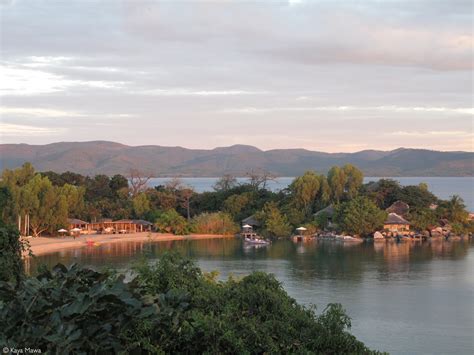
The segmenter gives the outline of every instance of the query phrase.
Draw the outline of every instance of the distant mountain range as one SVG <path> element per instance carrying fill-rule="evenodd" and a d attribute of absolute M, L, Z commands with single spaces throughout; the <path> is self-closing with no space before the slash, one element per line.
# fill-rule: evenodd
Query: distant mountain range
<path fill-rule="evenodd" d="M 238 145 L 217 148 L 210 150 L 157 146 L 129 146 L 117 143 L 104 141 L 93 141 L 89 142 L 63 142 L 44 145 L 12 144 L 0 144 L 0 169 L 20 167 L 25 162 L 31 162 L 38 171 L 46 171 L 50 170 L 58 172 L 71 171 L 86 175 L 105 174 L 110 175 L 118 173 L 126 174 L 133 168 L 152 173 L 157 176 L 183 176 L 204 177 L 219 176 L 228 173 L 240 176 L 253 169 L 264 169 L 280 176 L 293 176 L 302 174 L 306 170 L 313 169 L 323 173 L 333 166 L 350 163 L 360 168 L 366 176 L 474 176 L 474 152 L 444 152 L 420 149 L 409 149 L 401 148 L 390 151 L 367 150 L 353 153 L 328 153 L 298 149 L 280 149 L 264 151 L 252 146 Z"/>

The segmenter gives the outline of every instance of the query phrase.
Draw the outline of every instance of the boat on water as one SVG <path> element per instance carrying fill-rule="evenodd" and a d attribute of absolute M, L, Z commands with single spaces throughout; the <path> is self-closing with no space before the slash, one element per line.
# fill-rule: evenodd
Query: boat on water
<path fill-rule="evenodd" d="M 256 237 L 244 237 L 244 242 L 248 244 L 255 245 L 266 245 L 270 244 L 270 241 L 264 239 L 258 236 L 254 236 Z"/>
<path fill-rule="evenodd" d="M 271 242 L 261 237 L 256 233 L 255 233 L 250 225 L 245 225 L 241 228 L 243 229 L 241 233 L 241 235 L 245 243 L 249 245 L 269 245 L 270 243 Z"/>
<path fill-rule="evenodd" d="M 347 235 L 343 236 L 338 236 L 340 235 L 336 236 L 336 240 L 342 241 L 345 242 L 363 242 L 363 240 L 359 238 L 355 238 L 351 236 Z"/>

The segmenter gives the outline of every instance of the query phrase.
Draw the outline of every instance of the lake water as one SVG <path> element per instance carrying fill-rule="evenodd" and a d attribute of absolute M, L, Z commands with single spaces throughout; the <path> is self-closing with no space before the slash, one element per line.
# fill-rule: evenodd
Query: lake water
<path fill-rule="evenodd" d="M 400 182 L 402 186 L 411 185 L 417 185 L 422 182 L 427 183 L 430 190 L 437 196 L 442 199 L 447 199 L 454 195 L 458 195 L 463 198 L 467 207 L 470 211 L 474 211 L 474 177 L 385 177 L 388 179 L 393 179 Z M 211 177 L 205 178 L 180 178 L 183 183 L 194 188 L 196 192 L 213 191 L 213 186 L 219 178 Z M 287 187 L 295 177 L 281 177 L 268 183 L 268 189 L 275 191 L 280 190 Z M 171 178 L 155 178 L 150 180 L 150 186 L 164 185 Z M 379 177 L 366 177 L 363 182 L 375 181 L 379 180 Z M 238 178 L 238 183 L 243 183 L 249 181 L 245 178 Z"/>
<path fill-rule="evenodd" d="M 365 243 L 350 245 L 335 241 L 295 244 L 287 240 L 277 241 L 266 248 L 245 247 L 237 237 L 223 240 L 180 241 L 151 243 L 127 242 L 64 251 L 42 256 L 28 262 L 27 267 L 33 272 L 41 262 L 53 267 L 58 261 L 67 264 L 76 262 L 99 269 L 110 265 L 124 271 L 129 270 L 134 261 L 144 256 L 151 260 L 157 259 L 162 252 L 171 249 L 178 250 L 194 259 L 206 271 L 218 270 L 223 278 L 231 274 L 239 276 L 258 270 L 273 273 L 291 296 L 301 303 L 317 305 L 320 312 L 326 304 L 333 302 L 341 303 L 353 319 L 352 332 L 371 348 L 397 354 L 474 354 L 474 241 L 443 241 L 395 243 Z"/>

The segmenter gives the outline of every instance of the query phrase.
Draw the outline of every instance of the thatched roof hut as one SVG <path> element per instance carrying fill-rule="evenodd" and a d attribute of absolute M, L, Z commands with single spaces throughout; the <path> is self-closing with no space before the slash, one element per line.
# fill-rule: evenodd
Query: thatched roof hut
<path fill-rule="evenodd" d="M 388 217 L 387 218 L 384 223 L 384 225 L 410 225 L 410 223 L 401 216 L 395 213 L 389 213 Z"/>
<path fill-rule="evenodd" d="M 242 220 L 242 225 L 248 224 L 249 225 L 253 227 L 257 227 L 261 226 L 261 222 L 256 219 L 254 215 L 252 215 Z"/>
<path fill-rule="evenodd" d="M 398 200 L 399 201 L 394 202 L 391 206 L 386 209 L 386 212 L 390 213 L 394 213 L 400 216 L 406 216 L 408 213 L 410 208 L 408 204 L 402 201 Z"/>
<path fill-rule="evenodd" d="M 76 228 L 77 229 L 85 229 L 88 227 L 89 223 L 85 221 L 75 218 L 68 218 L 67 221 L 68 225 L 68 229 L 71 230 Z"/>

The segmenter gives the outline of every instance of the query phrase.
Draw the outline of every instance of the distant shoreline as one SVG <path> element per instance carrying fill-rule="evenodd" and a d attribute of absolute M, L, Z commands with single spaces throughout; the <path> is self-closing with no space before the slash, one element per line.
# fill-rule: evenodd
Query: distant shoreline
<path fill-rule="evenodd" d="M 92 235 L 82 235 L 74 240 L 71 236 L 63 237 L 44 237 L 30 238 L 26 239 L 30 244 L 33 255 L 42 255 L 67 249 L 76 249 L 87 246 L 92 247 L 120 242 L 155 242 L 164 241 L 187 240 L 217 239 L 228 238 L 234 238 L 234 235 L 204 234 L 177 235 L 161 233 L 152 233 L 140 232 L 142 233 L 120 234 Z"/>

